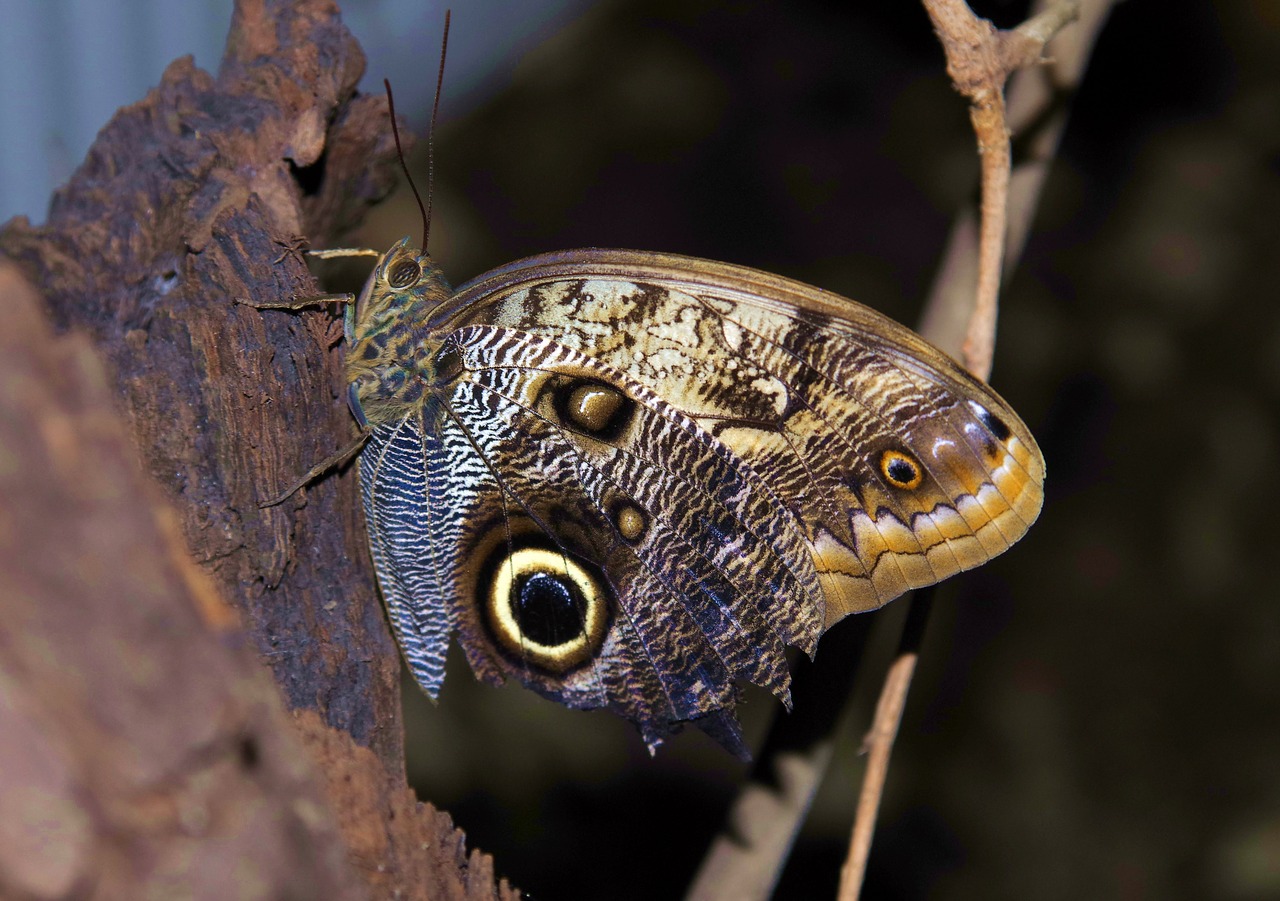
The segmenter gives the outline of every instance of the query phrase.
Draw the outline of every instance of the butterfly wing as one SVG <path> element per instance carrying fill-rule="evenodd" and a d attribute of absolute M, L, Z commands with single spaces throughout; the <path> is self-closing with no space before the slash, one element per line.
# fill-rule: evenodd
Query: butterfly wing
<path fill-rule="evenodd" d="M 1044 465 L 1032 437 L 1003 400 L 917 336 L 865 307 L 801 284 L 740 267 L 660 254 L 589 250 L 542 256 L 504 266 L 465 286 L 430 316 L 429 331 L 447 356 L 420 411 L 377 429 L 361 463 L 372 542 L 391 616 L 415 675 L 429 692 L 438 691 L 449 633 L 457 630 L 475 672 L 492 681 L 512 676 L 571 707 L 609 707 L 635 721 L 651 746 L 682 721 L 693 720 L 734 744 L 735 681 L 746 679 L 788 698 L 785 644 L 810 651 L 831 622 L 990 559 L 1022 535 L 1039 510 Z"/>

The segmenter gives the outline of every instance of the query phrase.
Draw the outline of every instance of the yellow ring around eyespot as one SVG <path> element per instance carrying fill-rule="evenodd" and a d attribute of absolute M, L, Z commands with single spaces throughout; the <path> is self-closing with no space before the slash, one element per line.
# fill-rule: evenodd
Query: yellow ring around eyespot
<path fill-rule="evenodd" d="M 557 673 L 565 672 L 586 662 L 595 655 L 604 641 L 608 621 L 606 597 L 597 581 L 582 565 L 562 554 L 542 548 L 522 548 L 514 551 L 497 565 L 487 601 L 490 623 L 496 638 L 510 654 L 543 669 Z M 540 573 L 572 582 L 585 602 L 583 631 L 573 640 L 554 646 L 533 641 L 525 636 L 513 612 L 511 598 L 518 579 Z"/>
<path fill-rule="evenodd" d="M 904 453 L 894 450 L 887 450 L 880 456 L 880 472 L 892 486 L 906 490 L 912 490 L 918 487 L 923 479 L 923 470 L 919 463 Z M 892 464 L 899 462 L 904 463 L 911 468 L 913 474 L 911 479 L 903 480 L 898 478 L 891 473 Z"/>

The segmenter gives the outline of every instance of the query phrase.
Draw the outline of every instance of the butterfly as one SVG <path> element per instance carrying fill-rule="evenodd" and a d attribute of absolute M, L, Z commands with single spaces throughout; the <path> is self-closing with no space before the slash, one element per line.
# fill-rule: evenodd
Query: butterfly
<path fill-rule="evenodd" d="M 448 646 L 456 635 L 476 676 L 492 684 L 511 679 L 572 708 L 607 708 L 633 721 L 651 750 L 688 722 L 740 753 L 745 751 L 734 711 L 741 681 L 765 687 L 790 707 L 788 646 L 813 654 L 820 636 L 836 621 L 985 562 L 1017 542 L 1039 514 L 1045 462 L 1025 424 L 991 389 L 914 333 L 867 307 L 822 290 L 750 268 L 663 253 L 588 249 L 540 255 L 497 268 L 452 291 L 432 257 L 405 238 L 381 256 L 346 316 L 348 401 L 366 439 L 358 463 L 370 548 L 390 622 L 413 678 L 434 699 L 442 689 Z"/>

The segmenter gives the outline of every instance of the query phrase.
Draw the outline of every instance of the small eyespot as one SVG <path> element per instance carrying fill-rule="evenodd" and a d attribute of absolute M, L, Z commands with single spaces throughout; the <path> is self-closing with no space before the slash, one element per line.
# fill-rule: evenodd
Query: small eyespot
<path fill-rule="evenodd" d="M 413 285 L 420 279 L 422 272 L 421 267 L 415 260 L 402 260 L 393 265 L 387 276 L 390 287 L 402 289 Z"/>
<path fill-rule="evenodd" d="M 889 450 L 883 453 L 880 460 L 880 469 L 886 480 L 894 487 L 906 490 L 912 490 L 918 487 L 923 479 L 923 473 L 919 464 L 913 459 L 901 451 Z"/>
<path fill-rule="evenodd" d="M 970 406 L 977 418 L 991 433 L 1000 442 L 1006 441 L 1012 433 L 1007 424 L 978 403 L 970 401 Z"/>
<path fill-rule="evenodd" d="M 614 389 L 599 384 L 583 384 L 570 391 L 566 406 L 569 417 L 574 423 L 583 429 L 592 432 L 604 431 L 625 402 L 625 396 Z"/>
<path fill-rule="evenodd" d="M 634 544 L 643 537 L 648 525 L 648 521 L 644 512 L 637 506 L 629 502 L 622 502 L 617 505 L 613 512 L 614 522 L 622 538 L 629 543 Z"/>
<path fill-rule="evenodd" d="M 605 441 L 614 440 L 621 436 L 633 417 L 636 405 L 634 401 L 617 388 L 602 382 L 576 378 L 553 380 L 551 388 L 551 404 L 557 419 L 565 427 Z"/>

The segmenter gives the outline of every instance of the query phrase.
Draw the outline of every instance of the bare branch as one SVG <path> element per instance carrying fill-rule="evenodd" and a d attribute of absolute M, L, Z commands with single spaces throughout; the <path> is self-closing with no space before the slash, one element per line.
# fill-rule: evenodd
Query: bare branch
<path fill-rule="evenodd" d="M 1014 31 L 999 31 L 988 21 L 976 17 L 962 0 L 922 0 L 946 54 L 948 72 L 956 89 L 969 99 L 971 119 L 977 139 L 982 171 L 980 230 L 976 302 L 969 319 L 961 355 L 966 367 L 983 379 L 989 374 L 993 352 L 1002 258 L 1004 247 L 1011 154 L 1004 98 L 1004 84 L 1014 71 L 1040 61 L 1045 41 L 1079 14 L 1079 0 L 1057 0 L 1047 9 Z"/>
<path fill-rule="evenodd" d="M 1002 32 L 974 16 L 962 0 L 922 0 L 932 19 L 947 56 L 948 71 L 957 90 L 969 97 L 982 166 L 980 227 L 975 228 L 972 211 L 961 214 L 923 322 L 922 333 L 950 351 L 955 345 L 939 332 L 947 321 L 964 323 L 961 358 L 969 370 L 983 379 L 989 377 L 994 349 L 997 303 L 1010 202 L 1010 131 L 1005 117 L 1004 83 L 1015 70 L 1041 62 L 1045 42 L 1081 14 L 1077 0 L 1056 0 L 1012 32 Z M 860 893 L 888 765 L 918 658 L 919 635 L 909 636 L 904 629 L 903 646 L 887 674 L 867 738 L 868 762 L 838 896 L 843 901 L 855 900 Z M 1034 112 L 1051 122 L 1033 178 L 1023 179 L 1018 196 L 1017 244 L 1009 251 L 1010 262 L 1020 253 L 1038 193 L 1065 120 L 1065 111 L 1050 108 L 1058 95 L 1039 91 Z M 1084 31 L 1086 37 L 1064 48 L 1067 68 L 1077 79 L 1110 4 L 1105 0 L 1090 7 Z M 913 596 L 908 619 L 923 632 L 929 607 Z M 972 265 L 964 265 L 976 255 L 977 286 L 972 303 L 965 298 L 974 282 Z M 961 255 L 955 249 L 969 246 L 977 239 L 977 254 Z M 962 309 L 969 311 L 962 318 L 955 315 Z"/>

